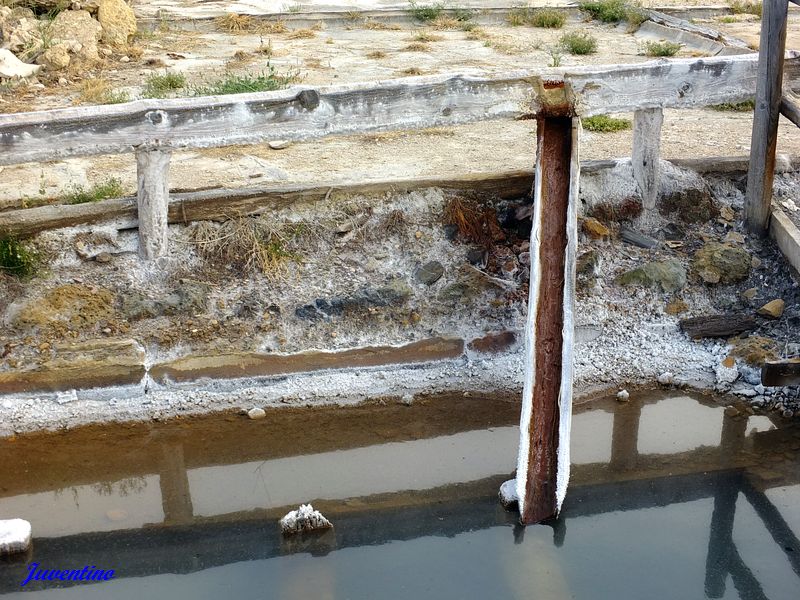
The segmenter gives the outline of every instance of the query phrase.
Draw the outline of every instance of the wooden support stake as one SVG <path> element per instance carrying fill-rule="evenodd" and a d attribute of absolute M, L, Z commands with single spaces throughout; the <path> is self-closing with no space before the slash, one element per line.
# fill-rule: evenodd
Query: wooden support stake
<path fill-rule="evenodd" d="M 780 110 L 783 115 L 797 126 L 800 127 L 800 97 L 787 87 L 784 87 Z"/>
<path fill-rule="evenodd" d="M 650 214 L 655 210 L 659 191 L 661 130 L 663 122 L 663 110 L 659 108 L 636 110 L 634 116 L 632 158 L 633 172 L 642 198 L 644 210 Z"/>
<path fill-rule="evenodd" d="M 140 256 L 147 261 L 166 255 L 168 248 L 168 223 L 169 187 L 168 176 L 171 151 L 164 149 L 140 149 L 136 151 L 138 188 L 137 197 L 138 205 L 139 249 Z"/>
<path fill-rule="evenodd" d="M 579 165 L 578 153 L 580 120 L 569 116 L 540 116 L 538 120 L 536 172 L 534 194 L 533 225 L 531 235 L 531 270 L 526 339 L 527 360 L 520 429 L 520 442 L 515 489 L 523 525 L 537 523 L 557 516 L 564 498 L 569 474 L 569 434 L 571 423 L 573 318 Z"/>
<path fill-rule="evenodd" d="M 761 30 L 754 118 L 750 151 L 750 161 L 745 200 L 745 224 L 748 230 L 759 235 L 766 235 L 770 217 L 777 137 L 778 120 L 780 112 L 788 7 L 787 0 L 764 0 Z"/>

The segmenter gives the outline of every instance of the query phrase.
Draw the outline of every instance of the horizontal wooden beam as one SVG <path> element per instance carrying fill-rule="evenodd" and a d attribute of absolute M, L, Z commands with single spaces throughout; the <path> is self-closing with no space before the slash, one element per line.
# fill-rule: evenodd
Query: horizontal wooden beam
<path fill-rule="evenodd" d="M 398 193 L 435 187 L 447 190 L 468 191 L 505 198 L 523 197 L 530 192 L 533 182 L 533 169 L 507 171 L 496 173 L 476 173 L 448 178 L 414 178 L 383 180 L 368 182 L 323 182 L 312 184 L 287 184 L 230 190 L 226 189 L 170 194 L 168 223 L 185 223 L 202 220 L 225 220 L 232 217 L 265 213 L 297 203 L 321 202 L 330 195 L 377 194 L 393 191 Z M 119 230 L 138 227 L 136 198 L 118 198 L 99 202 L 73 205 L 54 205 L 0 212 L 0 234 L 24 238 L 47 230 L 106 222 L 112 222 Z"/>
<path fill-rule="evenodd" d="M 797 126 L 800 127 L 800 97 L 791 90 L 784 88 L 781 101 L 780 110 L 781 114 L 792 122 Z"/>
<path fill-rule="evenodd" d="M 649 108 L 700 108 L 705 106 L 751 99 L 755 95 L 758 64 L 758 55 L 751 54 L 734 56 L 697 59 L 660 60 L 634 65 L 610 65 L 601 69 L 566 71 L 563 76 L 575 97 L 576 110 L 580 116 L 632 111 Z M 790 82 L 796 82 L 800 73 L 800 53 L 790 52 L 785 62 L 785 77 Z"/>
<path fill-rule="evenodd" d="M 519 72 L 491 77 L 452 74 L 371 82 L 314 89 L 295 87 L 280 91 L 160 100 L 137 100 L 126 104 L 80 107 L 0 116 L 0 165 L 101 154 L 127 153 L 141 147 L 200 148 L 277 140 L 307 140 L 332 135 L 390 129 L 409 129 L 457 124 L 489 119 L 515 117 L 528 110 L 532 89 L 529 72 Z"/>
<path fill-rule="evenodd" d="M 751 98 L 755 92 L 756 55 L 653 61 L 639 64 L 513 72 L 493 75 L 448 74 L 317 88 L 297 87 L 278 91 L 220 96 L 134 101 L 129 103 L 0 115 L 0 165 L 104 154 L 125 153 L 147 147 L 199 148 L 263 142 L 276 139 L 309 140 L 330 135 L 451 125 L 497 118 L 512 118 L 537 112 L 539 92 L 563 81 L 574 95 L 580 116 L 661 107 L 696 107 Z M 800 77 L 800 59 L 793 53 L 786 62 L 786 78 L 790 83 Z"/>

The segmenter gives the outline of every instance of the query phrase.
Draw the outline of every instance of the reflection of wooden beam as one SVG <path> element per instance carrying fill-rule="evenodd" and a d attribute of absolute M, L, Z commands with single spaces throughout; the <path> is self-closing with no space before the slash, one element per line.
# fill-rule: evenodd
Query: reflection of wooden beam
<path fill-rule="evenodd" d="M 795 573 L 800 577 L 800 541 L 775 505 L 768 499 L 764 493 L 756 490 L 751 484 L 748 478 L 744 478 L 742 485 L 742 492 L 753 507 L 776 543 L 784 552 Z"/>
<path fill-rule="evenodd" d="M 187 472 L 184 459 L 183 445 L 179 442 L 162 445 L 162 461 L 159 475 L 164 516 L 164 522 L 168 524 L 175 523 L 188 523 L 192 521 L 193 511 Z"/>
<path fill-rule="evenodd" d="M 763 591 L 762 587 L 749 568 L 743 561 L 735 546 L 731 545 L 729 552 L 729 559 L 728 568 L 735 587 L 740 597 L 749 600 L 769 600 Z"/>

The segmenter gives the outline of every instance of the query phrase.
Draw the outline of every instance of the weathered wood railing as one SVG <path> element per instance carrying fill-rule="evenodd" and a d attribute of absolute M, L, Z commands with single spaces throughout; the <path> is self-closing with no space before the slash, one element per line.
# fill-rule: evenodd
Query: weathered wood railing
<path fill-rule="evenodd" d="M 633 165 L 647 209 L 654 207 L 658 180 L 658 145 L 663 108 L 697 107 L 752 98 L 756 89 L 757 59 L 751 55 L 691 60 L 664 60 L 632 65 L 517 72 L 491 76 L 443 75 L 320 88 L 293 88 L 281 91 L 228 96 L 136 101 L 124 104 L 0 115 L 0 165 L 95 155 L 135 152 L 137 156 L 141 256 L 152 259 L 167 251 L 167 228 L 169 151 L 187 148 L 202 148 L 261 142 L 275 139 L 308 140 L 330 135 L 450 125 L 488 119 L 533 116 L 541 109 L 544 88 L 561 81 L 577 116 L 635 111 Z M 786 62 L 787 81 L 800 77 L 800 59 L 791 54 Z"/>
<path fill-rule="evenodd" d="M 756 56 L 742 55 L 694 60 L 664 60 L 634 65 L 513 73 L 496 76 L 447 75 L 314 89 L 295 88 L 277 92 L 170 100 L 142 100 L 122 105 L 70 109 L 0 116 L 0 165 L 101 154 L 135 152 L 137 157 L 140 254 L 147 260 L 163 255 L 168 247 L 168 168 L 172 150 L 258 142 L 272 139 L 307 140 L 329 135 L 393 129 L 422 128 L 496 118 L 535 116 L 537 120 L 537 146 L 527 336 L 527 368 L 523 401 L 517 480 L 503 490 L 516 496 L 524 523 L 537 522 L 558 514 L 569 473 L 569 433 L 571 416 L 574 282 L 577 201 L 579 172 L 580 118 L 601 113 L 634 112 L 633 170 L 647 210 L 654 210 L 658 191 L 659 141 L 664 108 L 690 108 L 749 99 L 755 95 L 759 64 Z M 800 58 L 792 53 L 785 61 L 787 80 L 798 78 Z"/>

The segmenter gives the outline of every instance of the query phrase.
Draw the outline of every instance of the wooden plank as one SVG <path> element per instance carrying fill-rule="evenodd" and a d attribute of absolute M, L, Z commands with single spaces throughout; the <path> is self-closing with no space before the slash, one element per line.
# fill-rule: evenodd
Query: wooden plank
<path fill-rule="evenodd" d="M 757 328 L 757 322 L 751 315 L 744 314 L 712 315 L 683 319 L 679 321 L 680 327 L 691 339 L 728 337 Z"/>
<path fill-rule="evenodd" d="M 578 111 L 580 116 L 661 107 L 694 107 L 747 99 L 755 93 L 757 58 L 750 55 L 716 58 L 664 60 L 631 65 L 523 71 L 487 76 L 450 74 L 317 88 L 295 88 L 277 91 L 224 96 L 135 101 L 117 105 L 81 107 L 0 116 L 0 165 L 62 159 L 68 157 L 132 152 L 137 146 L 154 144 L 166 148 L 199 148 L 263 142 L 271 139 L 308 140 L 331 135 L 383 130 L 424 128 L 498 118 L 511 118 L 536 112 L 543 78 L 548 85 L 565 79 L 579 100 Z M 800 58 L 793 56 L 787 63 L 788 80 L 795 81 L 800 75 Z"/>
<path fill-rule="evenodd" d="M 800 230 L 788 216 L 777 206 L 773 206 L 772 213 L 770 220 L 770 235 L 775 241 L 786 259 L 794 269 L 800 272 Z"/>
<path fill-rule="evenodd" d="M 780 108 L 780 113 L 800 128 L 800 97 L 791 90 L 785 87 L 784 88 Z"/>
<path fill-rule="evenodd" d="M 738 38 L 724 34 L 717 30 L 711 28 L 698 25 L 677 17 L 653 10 L 642 9 L 649 20 L 662 25 L 697 35 L 732 46 L 743 48 L 750 50 L 746 42 Z"/>
<path fill-rule="evenodd" d="M 528 310 L 526 371 L 520 425 L 520 443 L 515 486 L 522 524 L 538 523 L 556 516 L 563 501 L 569 476 L 569 435 L 571 419 L 573 327 L 573 316 L 579 165 L 578 157 L 580 121 L 566 116 L 540 116 L 538 120 L 536 176 L 531 244 L 531 274 Z"/>
<path fill-rule="evenodd" d="M 171 193 L 167 219 L 169 223 L 186 223 L 199 220 L 223 220 L 236 216 L 262 214 L 300 202 L 311 203 L 324 201 L 328 196 L 363 194 L 401 193 L 435 187 L 450 191 L 471 191 L 502 198 L 519 198 L 529 193 L 533 184 L 533 170 L 512 170 L 495 173 L 473 173 L 447 178 L 420 177 L 362 182 L 336 181 L 311 184 L 295 183 L 232 190 L 228 189 L 180 193 Z M 75 205 L 56 205 L 0 212 L 0 234 L 27 237 L 47 230 L 106 222 L 112 222 L 119 229 L 137 228 L 136 198 L 122 198 Z"/>
<path fill-rule="evenodd" d="M 795 358 L 784 361 L 772 362 L 767 362 L 762 366 L 761 375 L 761 381 L 764 386 L 779 386 L 800 385 L 800 358 Z"/>
<path fill-rule="evenodd" d="M 67 157 L 130 152 L 139 145 L 157 142 L 160 147 L 179 148 L 198 148 L 267 141 L 271 139 L 308 140 L 330 135 L 390 129 L 406 129 L 457 124 L 486 119 L 515 117 L 527 111 L 532 88 L 528 71 L 490 77 L 451 74 L 334 86 L 317 89 L 295 87 L 279 91 L 219 96 L 157 100 L 139 100 L 125 104 L 83 107 L 0 116 L 0 165 L 58 159 Z"/>
<path fill-rule="evenodd" d="M 632 163 L 634 175 L 642 198 L 644 210 L 652 214 L 655 212 L 659 191 L 661 130 L 663 122 L 663 110 L 659 108 L 636 110 L 634 116 L 632 153 Z"/>
<path fill-rule="evenodd" d="M 167 217 L 169 200 L 168 176 L 171 153 L 168 149 L 151 149 L 136 151 L 137 167 L 138 191 L 137 199 L 138 211 L 139 255 L 146 260 L 152 260 L 166 255 L 168 251 L 168 226 Z"/>
<path fill-rule="evenodd" d="M 783 85 L 784 55 L 787 25 L 788 7 L 786 0 L 764 0 L 763 7 L 758 68 L 758 76 L 750 151 L 750 161 L 745 198 L 745 227 L 752 232 L 763 236 L 767 233 L 771 207 L 778 124 Z"/>
<path fill-rule="evenodd" d="M 611 65 L 601 68 L 567 70 L 564 75 L 572 90 L 578 114 L 583 117 L 616 112 L 632 112 L 636 110 L 650 108 L 695 108 L 722 103 L 743 101 L 753 97 L 755 93 L 758 68 L 756 55 L 740 55 L 734 56 L 693 59 L 658 60 L 634 65 Z M 787 80 L 794 82 L 800 74 L 800 59 L 798 53 L 789 53 L 786 63 Z"/>

